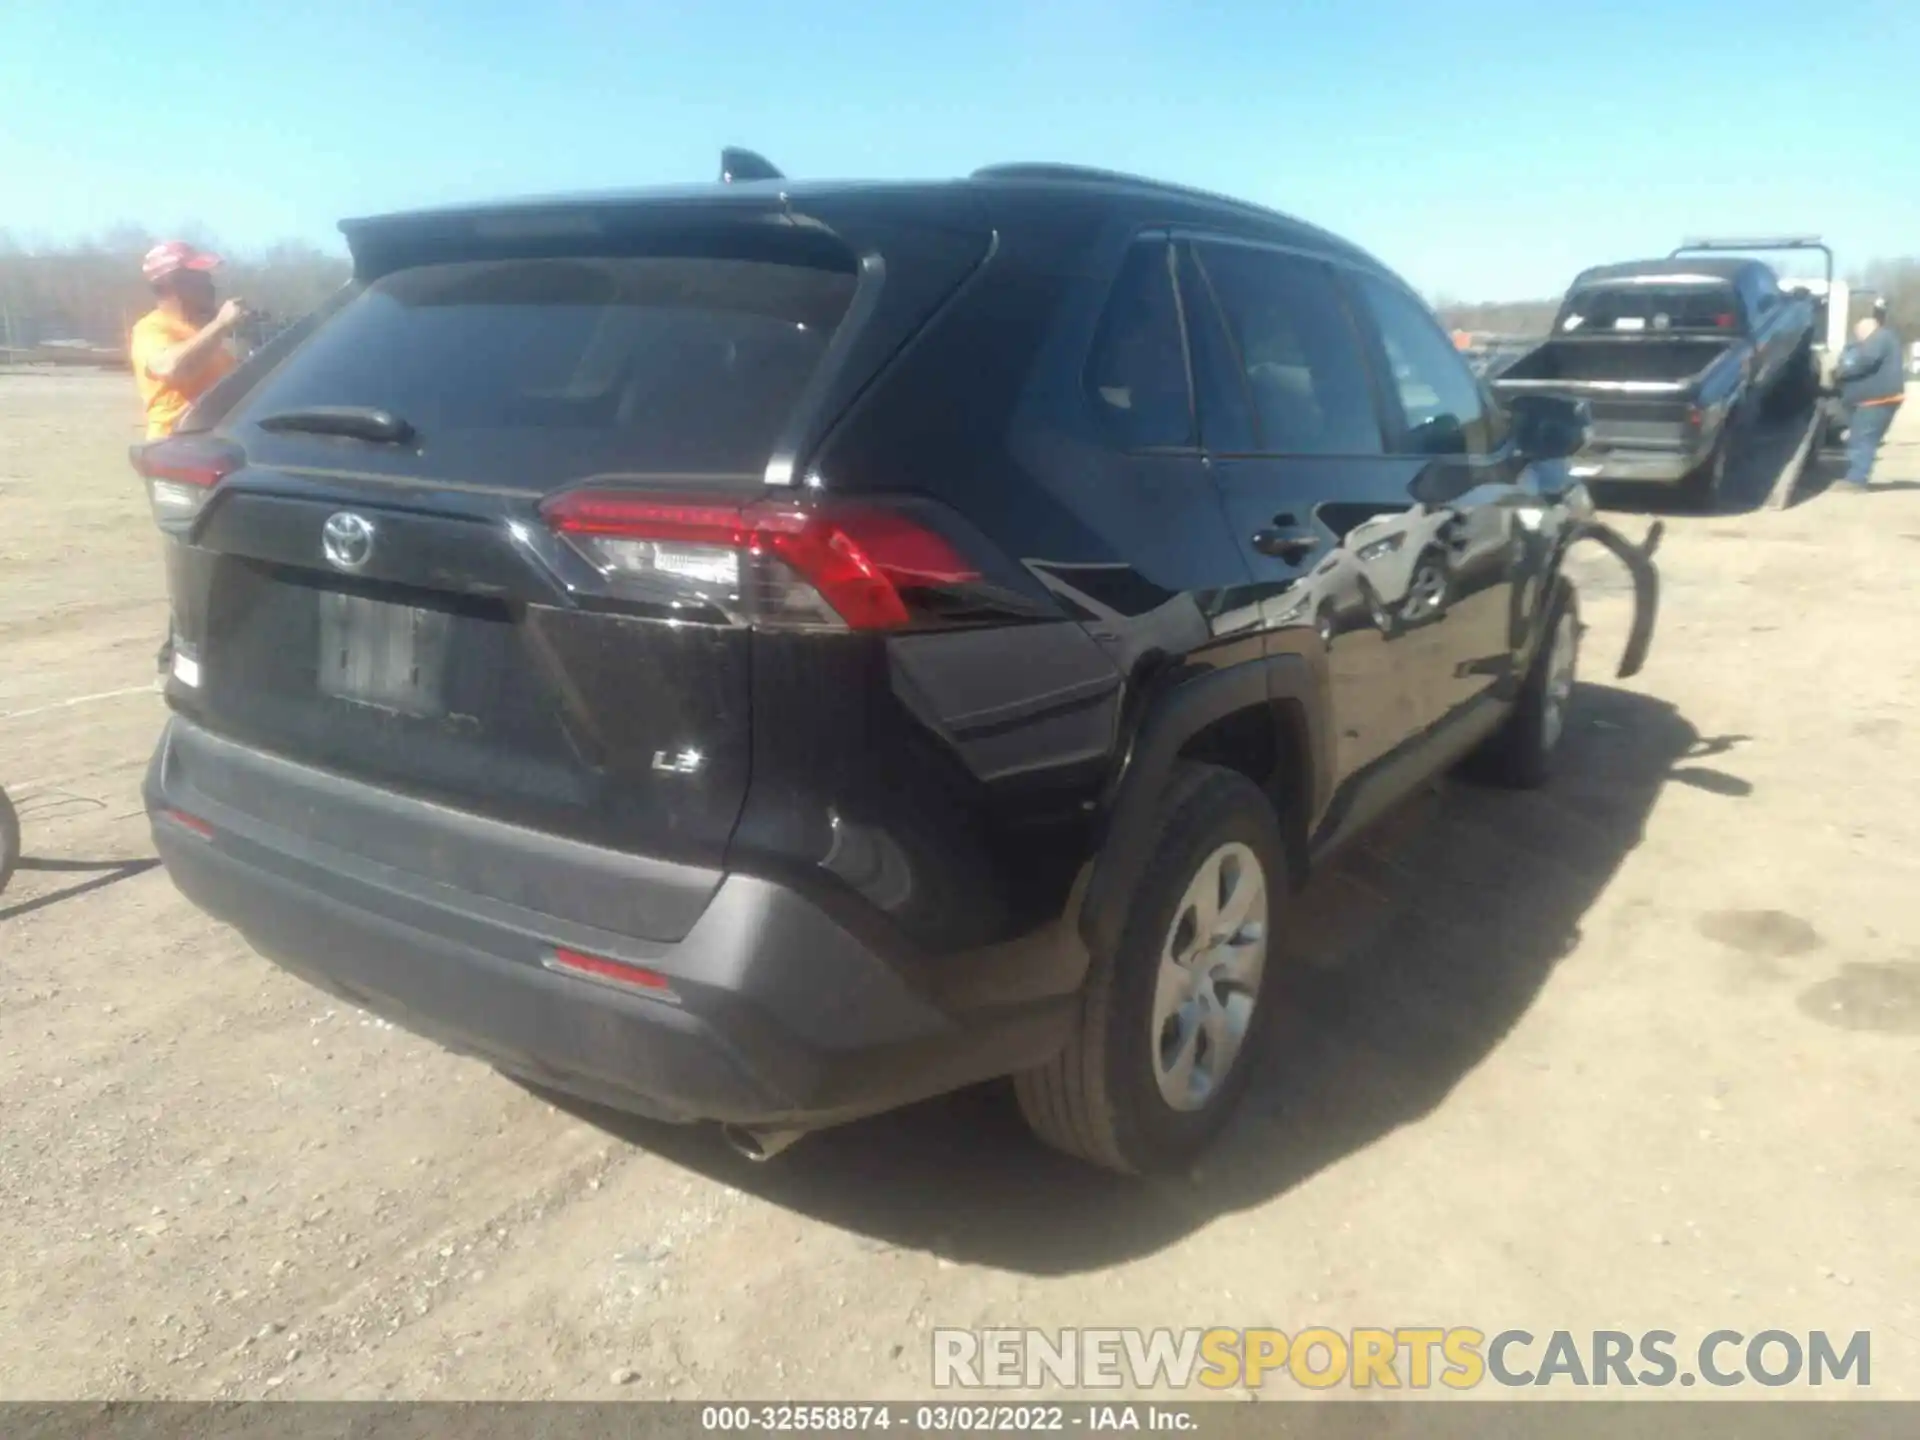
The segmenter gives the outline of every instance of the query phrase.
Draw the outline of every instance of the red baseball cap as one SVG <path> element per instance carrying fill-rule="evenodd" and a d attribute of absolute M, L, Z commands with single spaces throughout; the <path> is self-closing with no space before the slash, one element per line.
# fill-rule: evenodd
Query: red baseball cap
<path fill-rule="evenodd" d="M 219 257 L 178 239 L 157 244 L 146 253 L 142 263 L 142 274 L 147 281 L 153 282 L 181 271 L 212 271 L 221 264 Z"/>

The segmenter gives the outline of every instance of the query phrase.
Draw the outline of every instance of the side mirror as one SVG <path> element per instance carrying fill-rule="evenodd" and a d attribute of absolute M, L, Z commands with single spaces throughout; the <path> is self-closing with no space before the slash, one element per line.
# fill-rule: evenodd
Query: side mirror
<path fill-rule="evenodd" d="M 1464 456 L 1468 450 L 1466 434 L 1458 416 L 1450 412 L 1443 412 L 1412 426 L 1408 438 L 1410 447 L 1415 453 L 1433 456 Z"/>
<path fill-rule="evenodd" d="M 1584 449 L 1590 439 L 1591 413 L 1587 402 L 1553 395 L 1519 395 L 1509 405 L 1515 446 L 1524 458 L 1530 460 L 1557 460 L 1570 458 Z"/>
<path fill-rule="evenodd" d="M 1458 461 L 1436 460 L 1423 467 L 1409 486 L 1409 495 L 1419 505 L 1432 509 L 1445 507 L 1479 483 L 1478 478 L 1468 466 Z"/>

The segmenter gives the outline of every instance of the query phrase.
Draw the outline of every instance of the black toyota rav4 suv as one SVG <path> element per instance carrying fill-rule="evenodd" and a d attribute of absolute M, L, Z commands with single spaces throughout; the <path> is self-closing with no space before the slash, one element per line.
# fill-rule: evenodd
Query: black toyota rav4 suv
<path fill-rule="evenodd" d="M 1416 294 L 1358 248 L 1270 210 L 1143 180 L 1059 166 L 1000 166 L 952 183 L 795 184 L 775 176 L 676 190 L 483 205 L 346 222 L 355 278 L 324 311 L 273 339 L 204 399 L 175 438 L 135 451 L 168 552 L 174 633 L 166 728 L 146 784 L 156 844 L 180 890 L 290 972 L 531 1083 L 670 1121 L 718 1120 L 748 1153 L 769 1154 L 803 1131 L 1007 1075 L 1033 1128 L 1057 1148 L 1125 1172 L 1183 1162 L 1229 1118 L 1274 1005 L 1286 899 L 1319 860 L 1418 784 L 1461 759 L 1519 785 L 1543 780 L 1566 722 L 1580 629 L 1561 556 L 1597 524 L 1561 460 L 1583 443 L 1579 408 L 1545 397 L 1497 410 Z M 1651 600 L 1649 553 L 1613 539 Z M 1624 668 L 1637 667 L 1652 625 L 1645 606 Z"/>

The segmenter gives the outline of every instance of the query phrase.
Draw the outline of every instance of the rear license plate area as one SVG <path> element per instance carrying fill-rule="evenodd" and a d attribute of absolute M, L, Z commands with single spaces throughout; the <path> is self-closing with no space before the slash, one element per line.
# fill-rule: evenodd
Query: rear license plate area
<path fill-rule="evenodd" d="M 323 696 L 415 718 L 438 718 L 445 713 L 446 672 L 453 617 L 446 612 L 385 602 L 346 592 L 324 591 L 319 593 L 319 651 L 317 659 L 317 687 Z"/>

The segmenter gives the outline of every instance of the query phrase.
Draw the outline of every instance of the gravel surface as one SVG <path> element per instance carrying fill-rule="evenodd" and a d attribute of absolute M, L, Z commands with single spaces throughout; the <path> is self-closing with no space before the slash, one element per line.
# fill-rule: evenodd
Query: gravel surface
<path fill-rule="evenodd" d="M 1784 512 L 1669 519 L 1663 628 L 1643 676 L 1611 682 L 1628 605 L 1603 558 L 1584 564 L 1590 634 L 1564 781 L 1531 797 L 1440 784 L 1305 895 L 1291 925 L 1290 1016 L 1241 1123 L 1192 1176 L 1130 1185 L 1079 1169 L 1030 1143 L 1000 1091 L 979 1091 L 806 1140 L 769 1165 L 748 1166 L 712 1135 L 564 1109 L 285 977 L 186 904 L 154 865 L 137 789 L 163 713 L 150 681 L 165 610 L 157 544 L 123 451 L 135 433 L 126 377 L 0 374 L 0 779 L 20 800 L 28 859 L 0 910 L 0 1397 L 906 1397 L 927 1392 L 933 1325 L 1475 1325 L 1482 1328 L 1871 1329 L 1876 1394 L 1920 1397 L 1920 606 L 1920 405 L 1910 405 L 1884 468 L 1903 485 L 1868 497 L 1817 494 Z"/>

